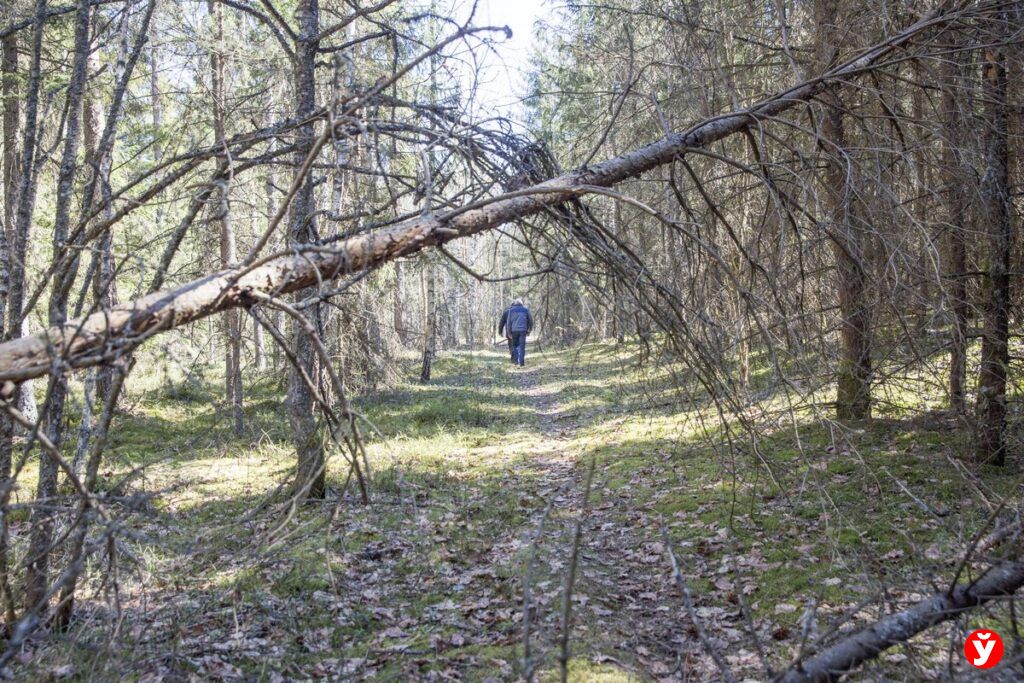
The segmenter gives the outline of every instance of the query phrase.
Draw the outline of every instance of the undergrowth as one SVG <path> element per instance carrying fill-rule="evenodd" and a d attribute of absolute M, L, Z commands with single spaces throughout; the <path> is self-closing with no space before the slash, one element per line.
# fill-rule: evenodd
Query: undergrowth
<path fill-rule="evenodd" d="M 1001 499 L 1020 495 L 1020 481 L 1008 471 L 970 464 L 957 421 L 918 395 L 913 405 L 873 421 L 843 425 L 824 419 L 828 396 L 777 396 L 752 404 L 745 416 L 757 435 L 717 421 L 713 404 L 693 387 L 678 393 L 667 364 L 638 366 L 635 347 L 596 344 L 533 355 L 527 372 L 509 368 L 503 354 L 484 350 L 447 352 L 435 363 L 435 380 L 354 399 L 366 421 L 372 505 L 359 505 L 341 456 L 331 456 L 328 500 L 304 506 L 282 526 L 280 484 L 290 479 L 293 455 L 276 372 L 247 383 L 245 438 L 233 437 L 215 368 L 185 382 L 152 375 L 133 377 L 103 463 L 101 490 L 157 493 L 147 504 L 121 512 L 133 533 L 123 538 L 117 569 L 97 558 L 72 628 L 31 642 L 11 672 L 20 678 L 155 680 L 158 676 L 266 680 L 334 678 L 511 680 L 523 674 L 523 579 L 531 556 L 539 555 L 530 577 L 535 601 L 533 659 L 542 679 L 556 678 L 561 589 L 585 464 L 596 463 L 591 516 L 584 525 L 572 642 L 571 679 L 614 681 L 641 675 L 668 680 L 714 675 L 673 586 L 660 530 L 664 528 L 697 601 L 700 618 L 738 671 L 763 676 L 756 640 L 776 669 L 791 661 L 804 643 L 852 606 L 868 604 L 850 624 L 915 601 L 951 576 L 958 556 Z M 909 650 L 894 649 L 864 676 L 940 677 L 947 668 L 947 630 L 937 629 Z M 33 489 L 30 467 L 15 497 L 23 504 Z M 546 518 L 547 536 L 534 543 L 540 518 Z M 27 522 L 14 518 L 15 537 Z"/>

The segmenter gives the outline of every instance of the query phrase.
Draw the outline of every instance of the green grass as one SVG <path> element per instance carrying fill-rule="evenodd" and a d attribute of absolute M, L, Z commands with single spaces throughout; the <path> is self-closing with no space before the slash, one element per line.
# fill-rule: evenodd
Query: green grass
<path fill-rule="evenodd" d="M 275 488 L 291 476 L 293 454 L 279 380 L 270 373 L 246 384 L 246 437 L 236 439 L 218 395 L 222 385 L 217 368 L 203 368 L 196 382 L 141 372 L 128 387 L 125 413 L 118 415 L 102 471 L 101 489 L 161 492 L 151 507 L 124 517 L 140 534 L 125 541 L 134 558 L 120 567 L 122 619 L 110 612 L 110 596 L 100 581 L 111 569 L 98 560 L 70 635 L 43 643 L 18 665 L 26 678 L 43 678 L 70 664 L 77 678 L 129 679 L 151 674 L 272 680 L 272 673 L 299 678 L 321 675 L 399 680 L 455 674 L 469 680 L 513 680 L 521 670 L 521 581 L 537 521 L 555 495 L 574 496 L 578 480 L 557 491 L 547 461 L 596 462 L 594 505 L 598 522 L 638 535 L 636 546 L 659 542 L 658 527 L 664 524 L 693 591 L 705 608 L 725 610 L 710 628 L 739 630 L 739 598 L 748 606 L 777 666 L 794 655 L 804 606 L 814 601 L 823 624 L 846 608 L 875 596 L 882 585 L 923 590 L 952 569 L 948 560 L 982 527 L 992 501 L 1021 494 L 1015 476 L 964 461 L 965 475 L 954 467 L 967 445 L 946 419 L 921 419 L 922 394 L 896 387 L 881 392 L 891 401 L 883 419 L 845 427 L 822 419 L 829 389 L 795 400 L 782 394 L 767 397 L 750 413 L 760 432 L 753 440 L 733 422 L 722 426 L 700 389 L 675 387 L 667 364 L 638 367 L 636 349 L 596 344 L 532 356 L 536 397 L 528 395 L 500 352 L 464 351 L 442 353 L 431 384 L 407 383 L 387 392 L 354 398 L 366 419 L 373 505 L 364 508 L 349 489 L 344 497 L 301 507 L 282 528 Z M 642 650 L 608 642 L 607 630 L 670 617 L 622 611 L 612 601 L 606 623 L 581 604 L 570 669 L 572 680 L 620 681 L 647 670 Z M 557 504 L 534 581 L 538 591 L 556 597 L 563 574 L 552 559 L 564 558 L 572 516 Z M 556 678 L 555 607 L 549 607 L 536 642 L 542 681 Z M 579 585 L 603 605 L 594 577 L 611 569 L 584 562 Z M 329 486 L 335 495 L 344 487 L 347 471 L 336 453 L 329 468 Z M 661 556 L 652 560 L 667 603 L 675 602 Z M 942 656 L 942 637 L 917 645 L 925 659 Z M 18 501 L 30 499 L 34 484 L 31 466 L 19 483 Z M 769 385 L 771 372 L 758 366 L 752 389 Z M 881 664 L 895 679 L 912 675 L 895 663 Z M 557 409 L 557 415 L 539 418 L 538 399 Z M 602 541 L 600 526 L 588 530 L 585 543 Z"/>

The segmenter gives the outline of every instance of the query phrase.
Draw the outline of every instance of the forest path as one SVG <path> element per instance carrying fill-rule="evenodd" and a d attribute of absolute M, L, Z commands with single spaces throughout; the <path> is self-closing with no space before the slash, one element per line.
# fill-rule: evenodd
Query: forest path
<path fill-rule="evenodd" d="M 608 487 L 608 462 L 595 459 L 589 509 L 584 509 L 585 478 L 593 456 L 585 439 L 588 421 L 618 422 L 622 419 L 609 416 L 605 405 L 576 410 L 566 405 L 573 388 L 574 377 L 558 364 L 556 358 L 542 355 L 526 369 L 510 368 L 509 372 L 534 411 L 527 426 L 538 435 L 542 444 L 529 455 L 532 467 L 543 475 L 540 491 L 548 491 L 543 512 L 532 515 L 523 535 L 531 539 L 534 569 L 524 568 L 524 578 L 530 573 L 531 590 L 547 603 L 535 608 L 539 617 L 531 637 L 534 652 L 541 651 L 544 664 L 533 661 L 529 665 L 546 671 L 557 667 L 562 627 L 565 578 L 571 561 L 572 541 L 578 520 L 582 521 L 571 616 L 570 659 L 576 664 L 570 669 L 579 680 L 618 672 L 666 682 L 684 680 L 707 667 L 697 639 L 689 635 L 678 592 L 674 589 L 665 548 L 660 540 L 655 512 L 629 495 L 631 486 Z M 631 483 L 637 486 L 649 486 L 639 471 Z M 537 541 L 536 532 L 544 520 L 544 537 Z"/>
<path fill-rule="evenodd" d="M 539 681 L 558 680 L 565 583 L 577 521 L 582 519 L 569 642 L 571 681 L 715 680 L 716 674 L 693 634 L 672 581 L 651 492 L 690 488 L 684 477 L 652 458 L 659 446 L 628 420 L 622 392 L 630 391 L 614 353 L 580 358 L 569 351 L 530 354 L 527 369 L 512 368 L 503 353 L 477 349 L 446 352 L 430 384 L 410 383 L 361 404 L 382 432 L 369 445 L 372 505 L 362 505 L 350 491 L 329 521 L 321 504 L 301 507 L 288 540 L 268 549 L 265 539 L 272 518 L 259 519 L 250 532 L 235 524 L 289 473 L 294 456 L 280 417 L 280 399 L 271 393 L 249 411 L 266 433 L 281 429 L 282 443 L 259 448 L 208 428 L 210 448 L 197 447 L 186 457 L 162 458 L 149 469 L 150 485 L 173 490 L 141 523 L 151 541 L 140 541 L 136 551 L 152 558 L 145 574 L 122 583 L 123 630 L 117 639 L 83 619 L 74 639 L 39 654 L 49 668 L 66 663 L 99 679 L 254 680 L 519 681 L 531 669 Z M 150 448 L 155 459 L 198 419 L 216 419 L 213 408 L 197 416 L 168 398 L 162 423 L 140 412 L 120 438 L 121 448 Z M 98 617 L 120 625 L 120 618 L 100 596 L 82 603 Z M 595 463 L 589 510 L 584 516 L 584 480 L 591 460 Z M 345 468 L 331 464 L 332 490 L 341 490 Z M 529 655 L 524 647 L 524 606 L 529 603 Z M 699 558 L 689 549 L 690 571 L 704 571 Z M 691 524 L 682 518 L 666 520 L 670 526 Z"/>
<path fill-rule="evenodd" d="M 801 639 L 801 605 L 818 604 L 823 624 L 857 606 L 873 589 L 870 573 L 838 555 L 816 497 L 799 506 L 764 485 L 757 472 L 734 472 L 714 450 L 687 441 L 686 418 L 675 409 L 658 411 L 658 386 L 635 370 L 642 362 L 626 348 L 596 344 L 588 348 L 529 353 L 527 369 L 512 369 L 505 354 L 490 348 L 447 350 L 439 357 L 431 383 L 413 382 L 361 397 L 358 405 L 379 430 L 367 441 L 372 503 L 364 506 L 354 494 L 298 508 L 286 538 L 270 546 L 267 531 L 280 521 L 276 505 L 253 518 L 253 512 L 291 473 L 295 461 L 291 433 L 281 414 L 281 386 L 270 376 L 247 393 L 247 415 L 260 439 L 237 438 L 214 401 L 183 400 L 180 392 L 139 391 L 133 412 L 120 415 L 107 482 L 145 467 L 145 491 L 164 491 L 126 522 L 142 533 L 124 541 L 132 556 L 145 559 L 121 575 L 116 605 L 102 583 L 79 600 L 80 617 L 66 638 L 47 640 L 18 661 L 31 671 L 17 680 L 49 680 L 68 667 L 93 680 L 239 680 L 520 681 L 530 669 L 538 682 L 558 680 L 564 592 L 576 525 L 582 520 L 569 638 L 571 681 L 712 681 L 722 679 L 698 637 L 673 582 L 660 528 L 665 525 L 696 604 L 696 615 L 738 678 L 765 679 L 755 648 L 762 647 L 777 668 L 792 660 Z M 921 556 L 923 578 L 933 549 L 964 547 L 898 489 L 880 496 L 878 485 L 895 468 L 927 499 L 957 504 L 944 479 L 913 473 L 939 471 L 947 464 L 946 433 L 916 432 L 880 422 L 861 452 L 875 467 L 859 474 L 845 457 L 830 460 L 826 430 L 806 434 L 811 465 L 789 481 L 792 491 L 817 472 L 844 514 L 862 514 L 835 530 L 856 530 L 873 562 L 891 556 L 881 572 L 893 571 L 903 557 Z M 875 676 L 903 680 L 940 679 L 947 669 L 947 637 L 929 646 L 936 675 Z M 346 470 L 339 458 L 329 465 L 330 489 L 341 492 Z M 985 484 L 1009 497 L 1018 485 L 993 472 Z M 584 479 L 594 462 L 589 510 L 584 515 Z M 219 397 L 220 382 L 199 386 L 200 396 Z M 778 458 L 797 451 L 781 439 L 773 445 Z M 525 639 L 524 603 L 529 603 L 529 640 Z M 963 509 L 983 510 L 982 502 L 967 500 Z M 884 672 L 900 662 L 880 660 Z"/>

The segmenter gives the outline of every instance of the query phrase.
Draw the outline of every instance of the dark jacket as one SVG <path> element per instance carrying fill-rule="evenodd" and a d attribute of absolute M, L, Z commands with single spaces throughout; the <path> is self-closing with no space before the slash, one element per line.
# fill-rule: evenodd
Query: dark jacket
<path fill-rule="evenodd" d="M 528 334 L 532 331 L 533 323 L 532 317 L 528 309 L 522 305 L 511 305 L 503 314 L 500 320 L 499 329 L 499 335 L 511 336 L 512 332 L 525 332 Z"/>

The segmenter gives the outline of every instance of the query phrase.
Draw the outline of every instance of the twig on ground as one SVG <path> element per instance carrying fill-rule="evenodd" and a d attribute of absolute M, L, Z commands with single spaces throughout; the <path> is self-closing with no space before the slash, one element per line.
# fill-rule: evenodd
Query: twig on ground
<path fill-rule="evenodd" d="M 576 521 L 563 594 L 562 615 L 562 632 L 560 638 L 560 652 L 559 656 L 561 680 L 564 683 L 568 680 L 569 641 L 571 614 L 571 604 L 579 553 L 579 548 L 582 535 L 582 526 L 589 513 L 589 500 L 596 460 L 592 455 L 585 479 L 581 513 Z"/>
<path fill-rule="evenodd" d="M 671 563 L 674 578 L 682 595 L 684 605 L 702 644 L 710 655 L 721 672 L 723 680 L 729 683 L 736 683 L 737 681 L 728 664 L 712 642 L 696 612 L 690 590 L 681 572 L 668 535 L 666 526 L 662 523 L 660 527 L 665 548 Z"/>
<path fill-rule="evenodd" d="M 907 641 L 915 635 L 935 625 L 995 599 L 1013 595 L 1024 583 L 1024 562 L 1008 561 L 996 565 L 975 581 L 955 586 L 952 590 L 942 590 L 919 602 L 909 609 L 889 615 L 847 637 L 843 638 L 811 659 L 797 663 L 781 676 L 776 679 L 776 683 L 800 683 L 808 681 L 834 681 L 857 666 L 876 657 L 891 646 Z"/>
<path fill-rule="evenodd" d="M 530 553 L 523 580 L 523 676 L 527 683 L 531 683 L 534 675 L 534 664 L 532 660 L 531 643 L 531 614 L 533 609 L 532 596 L 532 585 L 538 546 L 542 540 L 545 526 L 554 502 L 553 498 L 545 508 L 542 515 L 530 546 Z"/>

